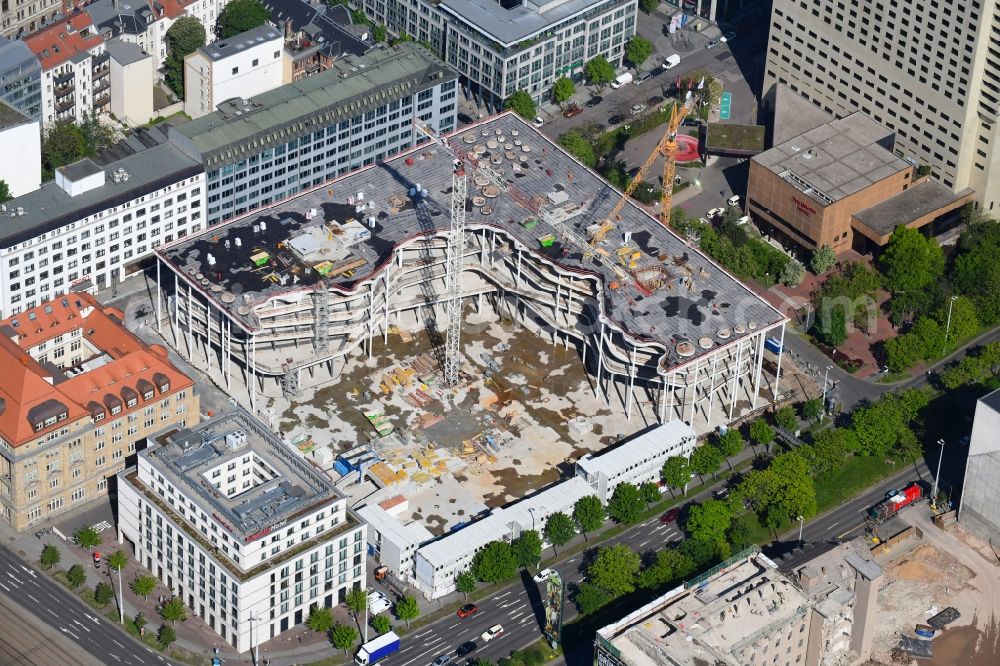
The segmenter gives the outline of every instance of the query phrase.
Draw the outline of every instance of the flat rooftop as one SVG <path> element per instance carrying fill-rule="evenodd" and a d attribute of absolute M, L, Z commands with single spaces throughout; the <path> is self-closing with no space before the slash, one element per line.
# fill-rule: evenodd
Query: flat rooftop
<path fill-rule="evenodd" d="M 8 104 L 0 100 L 0 130 L 32 122 L 30 118 Z"/>
<path fill-rule="evenodd" d="M 821 125 L 831 122 L 835 117 L 798 94 L 785 84 L 779 83 L 775 85 L 774 97 L 773 145 L 780 145 L 805 133 Z"/>
<path fill-rule="evenodd" d="M 526 0 L 521 4 L 507 8 L 510 2 L 501 3 L 495 0 L 442 0 L 441 4 L 445 10 L 478 32 L 487 34 L 504 46 L 510 46 L 539 33 L 570 17 L 602 4 L 605 0 L 555 0 L 548 2 L 533 2 Z"/>
<path fill-rule="evenodd" d="M 752 158 L 757 163 L 783 178 L 821 205 L 826 206 L 858 192 L 901 171 L 912 169 L 911 165 L 891 151 L 894 136 L 890 130 L 863 113 L 858 112 L 827 122 L 790 139 Z"/>
<path fill-rule="evenodd" d="M 890 235 L 898 225 L 906 225 L 938 211 L 945 212 L 969 201 L 974 196 L 974 191 L 968 187 L 957 193 L 934 181 L 930 180 L 914 185 L 877 205 L 855 213 L 854 217 L 865 226 L 881 236 Z"/>
<path fill-rule="evenodd" d="M 225 39 L 216 41 L 199 48 L 200 52 L 209 59 L 213 61 L 223 60 L 243 51 L 263 43 L 281 38 L 280 31 L 269 23 L 265 24 Z"/>
<path fill-rule="evenodd" d="M 649 611 L 629 616 L 628 622 L 599 630 L 599 634 L 621 653 L 624 662 L 632 666 L 690 666 L 698 664 L 730 664 L 740 666 L 733 654 L 749 643 L 805 613 L 810 601 L 791 580 L 777 570 L 769 560 L 755 554 L 724 569 L 720 573 L 686 589 L 673 591 L 647 607 Z"/>
<path fill-rule="evenodd" d="M 326 274 L 327 286 L 350 293 L 379 274 L 399 246 L 412 243 L 416 238 L 448 231 L 453 157 L 436 145 L 426 144 L 391 160 L 360 170 L 281 203 L 157 250 L 167 263 L 248 331 L 258 330 L 253 308 L 292 290 L 311 290 L 320 280 L 318 264 L 305 264 L 286 246 L 289 240 L 305 235 L 318 236 L 311 229 L 325 229 L 322 239 L 354 217 L 374 218 L 369 239 L 354 243 L 349 257 L 364 263 L 350 275 Z M 603 309 L 607 318 L 636 340 L 658 344 L 666 350 L 672 365 L 785 319 L 774 308 L 631 201 L 605 243 L 613 251 L 626 232 L 642 255 L 639 266 L 662 265 L 672 277 L 648 298 L 631 286 L 605 290 Z M 552 194 L 584 207 L 582 213 L 564 222 L 580 237 L 587 237 L 587 228 L 606 219 L 622 194 L 511 112 L 453 133 L 449 139 L 467 151 L 480 150 L 482 160 L 500 160 L 493 164 L 526 198 L 547 202 Z M 558 241 L 542 248 L 539 238 L 560 232 L 540 220 L 529 230 L 520 223 L 536 216 L 508 194 L 493 198 L 483 207 L 467 203 L 467 229 L 496 229 L 516 241 L 528 254 L 569 273 L 585 273 L 607 285 L 619 279 L 610 268 L 585 257 L 575 246 Z M 259 248 L 269 253 L 282 268 L 278 283 L 271 281 L 272 268 L 260 269 L 250 260 Z M 408 191 L 419 183 L 428 194 L 418 208 Z M 330 262 L 339 261 L 339 235 L 329 242 Z M 469 178 L 469 196 L 478 195 L 473 176 Z M 363 213 L 356 212 L 361 202 L 367 205 Z"/>
<path fill-rule="evenodd" d="M 245 412 L 241 410 L 217 416 L 190 429 L 174 430 L 152 437 L 159 444 L 138 454 L 207 513 L 215 516 L 231 533 L 242 541 L 303 511 L 339 497 L 331 481 Z M 238 473 L 238 484 L 245 478 L 253 484 L 248 489 L 240 485 L 232 492 L 227 492 L 227 476 Z"/>

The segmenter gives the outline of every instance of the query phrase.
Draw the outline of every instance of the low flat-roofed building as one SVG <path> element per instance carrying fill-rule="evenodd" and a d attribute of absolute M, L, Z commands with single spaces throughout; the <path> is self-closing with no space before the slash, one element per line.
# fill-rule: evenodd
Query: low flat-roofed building
<path fill-rule="evenodd" d="M 369 554 L 381 564 L 386 566 L 401 580 L 408 582 L 413 580 L 414 564 L 414 555 L 419 546 L 435 539 L 435 535 L 419 522 L 415 521 L 403 522 L 379 504 L 369 504 L 357 510 L 357 514 L 367 525 L 367 533 Z"/>
<path fill-rule="evenodd" d="M 199 617 L 240 652 L 304 622 L 312 606 L 332 607 L 344 601 L 350 588 L 365 588 L 365 525 L 347 511 L 346 502 L 326 476 L 246 412 L 240 410 L 208 419 L 195 427 L 163 431 L 151 438 L 151 447 L 140 453 L 136 465 L 119 474 L 119 532 L 134 548 L 136 560 L 153 573 Z"/>

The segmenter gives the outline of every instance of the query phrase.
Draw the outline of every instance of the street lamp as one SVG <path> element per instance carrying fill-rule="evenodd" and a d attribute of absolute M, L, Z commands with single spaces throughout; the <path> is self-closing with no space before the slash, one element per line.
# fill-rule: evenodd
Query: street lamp
<path fill-rule="evenodd" d="M 804 521 L 804 516 L 800 515 L 796 517 L 800 524 L 799 535 L 798 541 L 801 546 L 802 543 L 802 537 Z"/>
<path fill-rule="evenodd" d="M 828 381 L 828 375 L 830 370 L 834 366 L 828 365 L 825 372 L 824 379 L 823 391 L 822 396 L 823 407 L 824 413 L 826 410 L 826 400 Z"/>
<path fill-rule="evenodd" d="M 950 324 L 952 316 L 952 310 L 954 302 L 956 301 L 958 297 L 957 295 L 950 296 L 946 328 L 946 332 L 944 341 L 944 345 L 942 349 L 942 354 L 947 344 L 950 329 Z"/>
<path fill-rule="evenodd" d="M 260 618 L 251 614 L 249 617 L 250 627 L 251 653 L 253 664 L 257 664 L 258 662 L 257 657 L 256 644 L 254 640 L 254 622 L 260 620 Z"/>
<path fill-rule="evenodd" d="M 937 442 L 940 447 L 939 458 L 937 469 L 935 476 L 932 493 L 931 500 L 932 507 L 936 508 L 936 504 L 938 489 L 938 485 L 943 458 L 943 453 L 945 442 L 943 439 L 939 439 Z"/>

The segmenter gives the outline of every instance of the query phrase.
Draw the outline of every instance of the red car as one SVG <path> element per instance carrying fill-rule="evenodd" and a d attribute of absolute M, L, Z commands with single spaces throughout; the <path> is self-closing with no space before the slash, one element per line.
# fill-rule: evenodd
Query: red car
<path fill-rule="evenodd" d="M 674 522 L 677 520 L 680 511 L 679 508 L 672 508 L 662 515 L 660 519 L 660 524 L 666 525 Z"/>
<path fill-rule="evenodd" d="M 479 610 L 477 606 L 473 604 L 466 604 L 458 609 L 457 614 L 458 618 L 463 619 L 467 618 L 475 614 Z"/>
<path fill-rule="evenodd" d="M 564 117 L 569 118 L 573 117 L 583 112 L 583 109 L 575 104 L 568 107 L 563 113 Z"/>

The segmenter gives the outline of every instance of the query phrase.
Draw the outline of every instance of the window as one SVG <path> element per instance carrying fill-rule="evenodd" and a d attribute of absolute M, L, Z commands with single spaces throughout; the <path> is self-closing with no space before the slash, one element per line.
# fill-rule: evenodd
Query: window
<path fill-rule="evenodd" d="M 239 69 L 238 67 L 233 67 L 232 70 L 232 74 L 235 75 L 238 73 Z"/>

